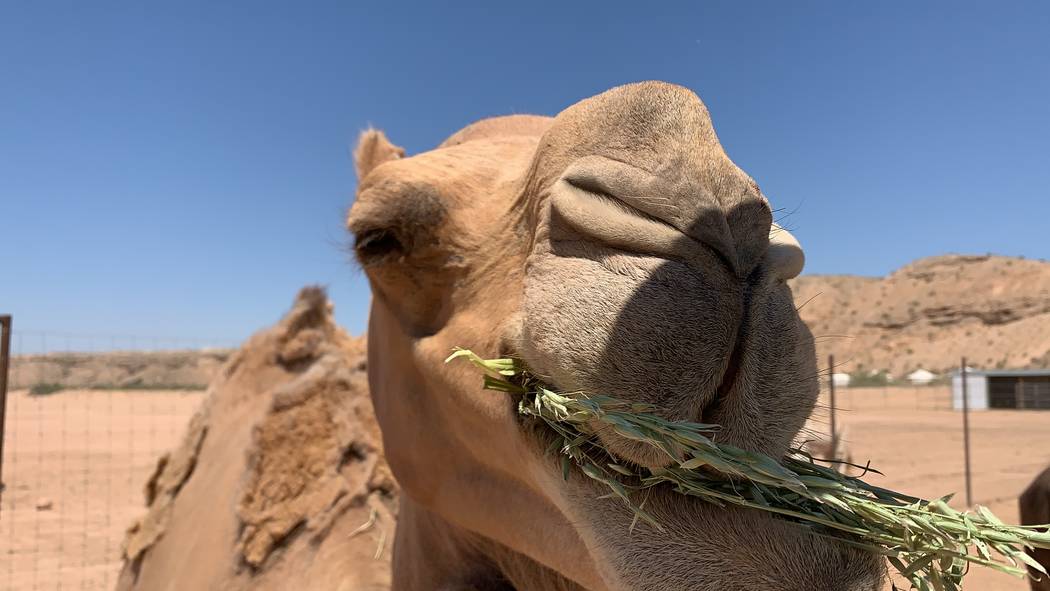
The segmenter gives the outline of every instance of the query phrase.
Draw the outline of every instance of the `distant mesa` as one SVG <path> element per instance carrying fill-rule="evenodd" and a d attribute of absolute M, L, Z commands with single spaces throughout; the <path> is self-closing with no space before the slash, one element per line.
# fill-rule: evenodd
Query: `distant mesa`
<path fill-rule="evenodd" d="M 892 379 L 916 384 L 937 383 L 965 357 L 973 367 L 984 369 L 1050 367 L 1050 262 L 992 255 L 947 255 L 920 259 L 882 278 L 841 275 L 805 275 L 790 282 L 802 319 L 811 327 L 822 364 L 830 353 L 835 355 L 836 371 L 856 376 L 863 372 L 886 371 Z"/>

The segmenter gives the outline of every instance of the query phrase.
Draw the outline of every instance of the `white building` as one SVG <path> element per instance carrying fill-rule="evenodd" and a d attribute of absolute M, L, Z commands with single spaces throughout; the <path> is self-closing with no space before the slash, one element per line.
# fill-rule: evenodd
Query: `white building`
<path fill-rule="evenodd" d="M 835 387 L 849 387 L 851 380 L 851 375 L 844 373 L 832 373 L 832 382 Z"/>
<path fill-rule="evenodd" d="M 1008 370 L 971 370 L 967 367 L 966 384 L 968 406 L 971 410 L 1004 409 L 1050 410 L 1050 369 Z M 953 408 L 962 410 L 963 402 L 961 373 L 957 370 L 951 373 Z"/>
<path fill-rule="evenodd" d="M 906 378 L 912 385 L 929 385 L 937 376 L 933 373 L 927 370 L 920 368 L 907 375 Z"/>

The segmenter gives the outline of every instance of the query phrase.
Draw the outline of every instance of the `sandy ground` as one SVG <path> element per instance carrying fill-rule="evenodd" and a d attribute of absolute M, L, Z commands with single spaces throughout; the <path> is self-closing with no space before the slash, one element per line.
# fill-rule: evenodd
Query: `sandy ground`
<path fill-rule="evenodd" d="M 142 487 L 158 455 L 172 446 L 203 394 L 199 392 L 132 392 L 72 391 L 45 397 L 29 397 L 18 391 L 9 398 L 4 474 L 6 485 L 0 522 L 0 589 L 111 589 L 119 568 L 119 550 L 125 527 L 143 510 Z M 836 400 L 836 424 L 845 429 L 855 462 L 869 460 L 887 476 L 868 476 L 872 482 L 923 496 L 937 496 L 956 491 L 960 493 L 955 504 L 961 506 L 964 489 L 961 414 L 949 409 L 946 388 L 896 389 L 841 389 Z M 1036 473 L 1050 461 L 1050 412 L 987 411 L 972 414 L 973 490 L 975 502 L 987 505 L 1008 523 L 1018 520 L 1016 497 Z M 1026 582 L 976 568 L 967 579 L 966 589 L 977 591 L 1025 591 Z M 825 431 L 829 427 L 827 398 L 817 416 Z M 42 499 L 53 503 L 50 509 L 36 510 Z"/>
<path fill-rule="evenodd" d="M 145 511 L 142 489 L 160 454 L 172 447 L 201 399 L 203 392 L 167 391 L 70 391 L 46 396 L 27 396 L 23 390 L 10 393 L 8 399 L 3 475 L 7 488 L 3 494 L 0 520 L 0 588 L 12 590 L 111 589 L 115 583 L 124 531 L 134 518 Z"/>
<path fill-rule="evenodd" d="M 965 506 L 965 489 L 962 412 L 925 409 L 949 409 L 947 386 L 926 388 L 842 389 L 836 399 L 836 424 L 845 426 L 849 446 L 855 462 L 863 464 L 867 459 L 886 476 L 869 475 L 864 478 L 874 484 L 928 498 L 956 492 L 952 505 L 958 508 Z M 1017 497 L 1035 476 L 1050 463 L 1050 411 L 983 411 L 970 413 L 972 483 L 973 503 L 987 506 L 1007 523 L 1018 523 Z M 986 569 L 974 568 L 965 580 L 965 589 L 977 591 L 1028 591 L 1028 582 Z M 828 400 L 823 398 L 824 407 L 818 414 L 828 427 Z"/>

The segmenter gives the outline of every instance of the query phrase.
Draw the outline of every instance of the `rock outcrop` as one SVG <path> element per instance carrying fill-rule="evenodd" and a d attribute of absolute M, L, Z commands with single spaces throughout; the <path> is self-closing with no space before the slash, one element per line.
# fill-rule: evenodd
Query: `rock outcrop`
<path fill-rule="evenodd" d="M 1050 263 L 1009 257 L 951 255 L 920 259 L 883 278 L 840 276 L 803 276 L 791 282 L 801 316 L 813 330 L 822 361 L 832 352 L 843 365 L 838 371 L 887 370 L 898 377 L 920 367 L 939 373 L 955 367 L 964 354 L 972 365 L 981 368 L 1050 366 Z"/>

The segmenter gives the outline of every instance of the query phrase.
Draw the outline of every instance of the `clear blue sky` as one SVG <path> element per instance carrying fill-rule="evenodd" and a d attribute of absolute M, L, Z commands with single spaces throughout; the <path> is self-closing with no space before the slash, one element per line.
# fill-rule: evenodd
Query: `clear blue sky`
<path fill-rule="evenodd" d="M 708 104 L 728 154 L 757 180 L 807 248 L 809 273 L 884 274 L 915 258 L 954 251 L 1050 258 L 1050 3 L 1033 1 L 974 4 L 951 2 L 582 2 L 456 3 L 456 7 L 354 2 L 53 3 L 4 2 L 0 16 L 0 310 L 15 314 L 18 328 L 83 333 L 124 333 L 238 340 L 279 317 L 301 284 L 328 284 L 341 322 L 355 334 L 364 330 L 369 296 L 365 277 L 348 263 L 342 219 L 356 186 L 349 154 L 358 131 L 372 123 L 413 154 L 431 148 L 456 129 L 483 116 L 522 112 L 548 114 L 616 84 L 659 78 L 694 88 Z"/>

